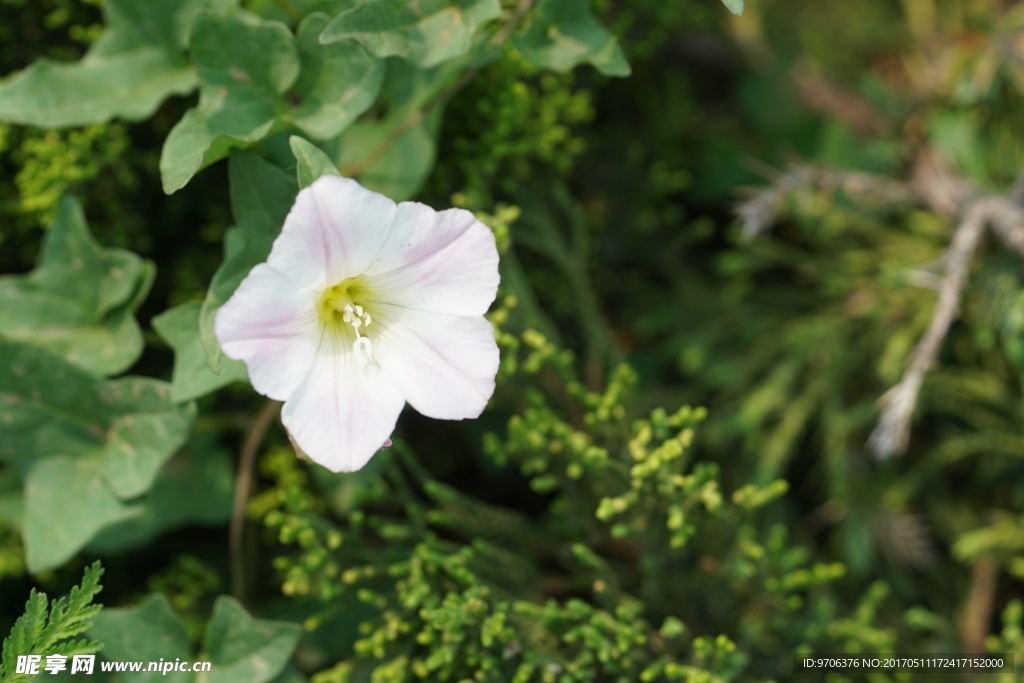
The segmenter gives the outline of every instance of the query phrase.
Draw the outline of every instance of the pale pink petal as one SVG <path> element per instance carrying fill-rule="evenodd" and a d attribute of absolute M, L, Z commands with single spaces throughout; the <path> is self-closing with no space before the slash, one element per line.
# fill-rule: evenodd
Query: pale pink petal
<path fill-rule="evenodd" d="M 308 372 L 316 356 L 319 334 L 316 306 L 317 294 L 301 286 L 266 264 L 259 264 L 250 272 L 231 297 L 218 311 L 215 318 L 215 334 L 226 356 L 246 362 L 251 383 L 258 392 L 275 400 L 285 400 Z"/>
<path fill-rule="evenodd" d="M 494 391 L 499 354 L 491 324 L 483 316 L 461 317 L 386 305 L 375 312 L 381 323 L 374 340 L 373 353 L 383 372 L 417 411 L 428 417 L 439 419 L 457 419 L 474 418 L 480 415 Z"/>
<path fill-rule="evenodd" d="M 323 176 L 300 192 L 268 257 L 268 264 L 278 270 L 301 279 L 308 286 L 321 289 L 364 272 L 378 256 L 389 234 L 396 209 L 395 203 L 383 195 L 365 189 L 354 180 L 332 176 Z"/>
<path fill-rule="evenodd" d="M 493 392 L 499 357 L 491 325 L 483 316 L 495 297 L 498 284 L 498 256 L 493 233 L 469 213 L 458 208 L 438 213 L 420 203 L 397 204 L 349 179 L 323 176 L 299 194 L 265 264 L 257 265 L 217 315 L 215 332 L 227 356 L 246 361 L 254 388 L 272 398 L 285 401 L 281 418 L 298 450 L 334 472 L 359 470 L 380 448 L 387 446 L 405 401 L 429 418 L 460 419 L 479 416 Z M 317 315 L 325 289 L 361 275 L 353 310 L 346 309 L 346 320 L 353 328 L 324 325 Z"/>
<path fill-rule="evenodd" d="M 461 209 L 453 209 L 437 212 L 422 204 L 404 201 L 398 206 L 388 240 L 367 273 L 377 300 L 423 310 L 459 315 L 483 315 L 494 300 L 499 282 L 497 249 L 492 231 L 469 212 Z"/>
<path fill-rule="evenodd" d="M 380 371 L 379 367 L 363 363 L 350 350 L 319 353 L 313 367 L 282 409 L 282 421 L 296 445 L 314 461 L 335 472 L 348 472 L 360 469 L 382 446 L 392 433 L 404 404 L 403 396 Z"/>

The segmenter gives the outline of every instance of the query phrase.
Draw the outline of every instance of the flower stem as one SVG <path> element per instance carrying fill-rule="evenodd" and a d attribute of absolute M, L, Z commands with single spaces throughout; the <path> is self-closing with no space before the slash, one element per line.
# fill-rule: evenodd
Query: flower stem
<path fill-rule="evenodd" d="M 347 165 L 341 169 L 344 176 L 354 178 L 373 165 L 406 133 L 421 122 L 435 109 L 448 100 L 472 81 L 478 70 L 474 69 L 463 73 L 457 81 L 436 96 L 423 107 L 413 112 L 394 129 L 390 135 L 361 160 Z"/>
<path fill-rule="evenodd" d="M 244 547 L 245 513 L 252 486 L 252 471 L 254 467 L 256 456 L 270 426 L 280 409 L 281 403 L 270 399 L 250 423 L 240 455 L 236 477 L 232 516 L 229 531 L 229 547 L 231 570 L 232 594 L 244 606 L 246 591 L 245 580 Z"/>
<path fill-rule="evenodd" d="M 410 130 L 419 124 L 435 109 L 446 102 L 470 83 L 480 70 L 478 67 L 464 72 L 454 83 L 440 92 L 419 109 L 413 112 L 396 127 L 388 137 L 363 158 L 342 168 L 342 174 L 347 177 L 357 176 L 373 165 L 400 139 Z M 532 6 L 534 0 L 521 0 L 508 21 L 493 37 L 490 42 L 492 47 L 499 47 L 510 37 Z"/>
<path fill-rule="evenodd" d="M 289 0 L 274 0 L 279 7 L 279 8 L 297 22 L 302 20 L 305 15 L 298 7 Z"/>

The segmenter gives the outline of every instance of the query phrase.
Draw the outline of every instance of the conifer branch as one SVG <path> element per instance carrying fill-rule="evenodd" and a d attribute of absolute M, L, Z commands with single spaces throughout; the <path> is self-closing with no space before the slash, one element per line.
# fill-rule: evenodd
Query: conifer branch
<path fill-rule="evenodd" d="M 69 595 L 48 602 L 46 594 L 32 590 L 26 605 L 24 614 L 17 619 L 8 637 L 4 639 L 0 661 L 0 683 L 13 683 L 28 677 L 16 670 L 17 657 L 21 655 L 36 655 L 42 657 L 54 654 L 62 654 L 66 656 L 95 653 L 103 647 L 100 643 L 87 639 L 73 639 L 89 629 L 92 624 L 91 620 L 103 607 L 92 602 L 103 586 L 98 582 L 104 571 L 98 560 L 86 569 L 80 585 L 72 588 Z"/>

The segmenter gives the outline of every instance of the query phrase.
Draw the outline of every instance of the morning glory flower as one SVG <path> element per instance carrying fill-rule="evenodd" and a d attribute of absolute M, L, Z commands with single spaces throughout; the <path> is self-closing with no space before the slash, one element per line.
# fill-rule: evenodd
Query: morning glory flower
<path fill-rule="evenodd" d="M 216 315 L 215 332 L 226 356 L 245 361 L 253 387 L 261 394 L 283 402 L 282 421 L 296 447 L 314 461 L 336 472 L 358 470 L 387 442 L 406 402 L 425 416 L 444 420 L 479 417 L 493 392 L 499 357 L 492 326 L 483 316 L 495 298 L 499 281 L 497 251 L 493 233 L 467 210 L 453 209 L 438 212 L 417 202 L 397 203 L 348 179 L 325 175 L 300 192 L 265 263 L 255 266 Z"/>

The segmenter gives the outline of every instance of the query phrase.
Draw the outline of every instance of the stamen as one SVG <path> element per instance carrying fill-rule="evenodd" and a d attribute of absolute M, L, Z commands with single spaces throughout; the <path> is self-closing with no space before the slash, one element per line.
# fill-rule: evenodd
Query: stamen
<path fill-rule="evenodd" d="M 367 338 L 361 328 L 369 326 L 372 321 L 370 314 L 362 305 L 355 304 L 352 297 L 357 291 L 361 291 L 363 287 L 359 281 L 350 278 L 326 290 L 322 296 L 320 303 L 322 319 L 328 324 L 332 316 L 340 314 L 342 322 L 351 326 L 355 333 L 355 340 L 353 344 L 353 349 L 357 356 L 363 358 L 368 369 L 376 364 L 373 357 L 371 340 Z"/>
<path fill-rule="evenodd" d="M 358 334 L 359 328 L 364 325 L 368 326 L 371 322 L 371 316 L 359 305 L 347 304 L 343 310 L 343 321 L 349 323 Z"/>

